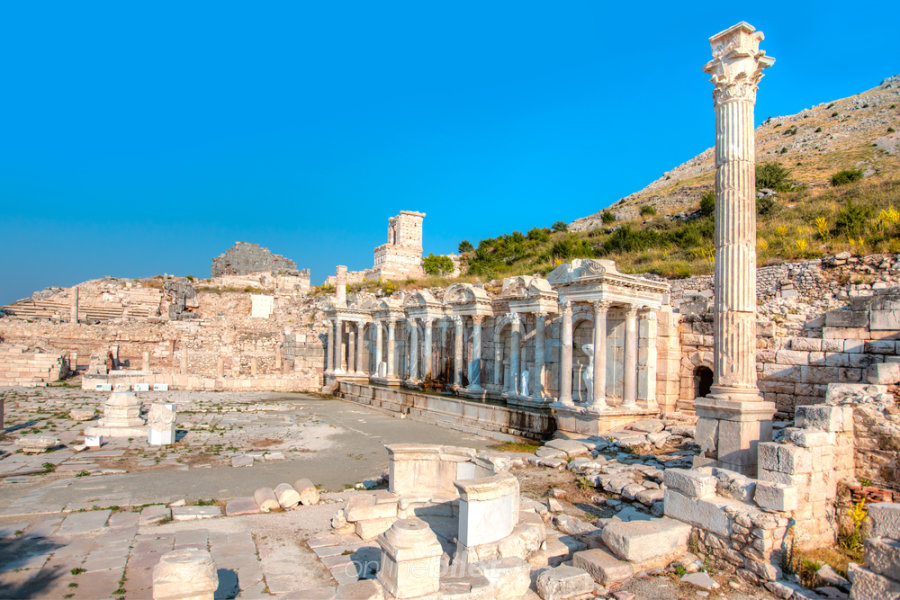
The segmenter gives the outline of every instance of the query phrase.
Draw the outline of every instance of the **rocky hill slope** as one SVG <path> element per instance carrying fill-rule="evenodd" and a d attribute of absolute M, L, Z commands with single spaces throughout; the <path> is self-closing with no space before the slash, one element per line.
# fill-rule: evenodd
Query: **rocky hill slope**
<path fill-rule="evenodd" d="M 812 188 L 828 186 L 831 174 L 842 169 L 863 170 L 866 176 L 881 175 L 891 177 L 900 174 L 900 74 L 885 80 L 875 88 L 847 98 L 823 103 L 793 115 L 768 118 L 756 131 L 757 163 L 778 162 L 790 169 L 792 182 Z M 646 205 L 653 206 L 659 214 L 672 214 L 696 208 L 703 192 L 713 188 L 715 168 L 713 152 L 712 148 L 667 172 L 642 190 L 619 200 L 609 207 L 619 221 L 637 218 L 641 207 Z M 602 210 L 592 215 L 575 220 L 569 226 L 569 231 L 587 231 L 602 226 Z"/>

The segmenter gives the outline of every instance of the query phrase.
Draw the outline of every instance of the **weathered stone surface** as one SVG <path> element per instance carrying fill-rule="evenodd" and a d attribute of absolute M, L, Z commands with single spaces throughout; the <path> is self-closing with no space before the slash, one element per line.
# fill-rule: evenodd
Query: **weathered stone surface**
<path fill-rule="evenodd" d="M 716 589 L 720 587 L 718 583 L 707 573 L 703 572 L 699 572 L 695 573 L 687 574 L 681 577 L 681 581 L 706 590 Z"/>
<path fill-rule="evenodd" d="M 478 562 L 473 565 L 490 583 L 493 596 L 496 600 L 517 600 L 527 592 L 531 583 L 530 574 L 530 566 L 524 559 L 513 557 Z"/>
<path fill-rule="evenodd" d="M 686 546 L 691 530 L 691 525 L 669 518 L 663 518 L 643 521 L 611 522 L 603 528 L 602 539 L 612 553 L 624 560 L 632 562 L 641 562 L 664 556 L 669 556 L 686 551 Z"/>
<path fill-rule="evenodd" d="M 762 481 L 758 481 L 755 489 L 754 500 L 759 506 L 770 510 L 783 511 L 791 511 L 796 510 L 798 502 L 798 491 L 795 486 L 772 482 Z"/>
<path fill-rule="evenodd" d="M 287 483 L 279 483 L 274 490 L 274 491 L 280 506 L 285 509 L 294 507 L 300 504 L 300 495 L 294 487 Z"/>
<path fill-rule="evenodd" d="M 141 526 L 148 525 L 171 519 L 172 517 L 171 510 L 168 506 L 162 505 L 152 505 L 144 508 L 140 514 L 140 520 L 139 522 Z"/>
<path fill-rule="evenodd" d="M 900 503 L 873 503 L 868 506 L 868 514 L 872 524 L 872 537 L 884 537 L 896 539 L 900 539 Z"/>
<path fill-rule="evenodd" d="M 620 560 L 605 550 L 599 548 L 576 552 L 573 557 L 573 566 L 582 569 L 590 574 L 596 582 L 606 586 L 622 581 L 632 576 L 633 568 L 629 563 Z"/>
<path fill-rule="evenodd" d="M 382 551 L 381 567 L 377 576 L 378 580 L 384 587 L 386 591 L 398 598 L 412 598 L 438 593 L 440 586 L 440 567 L 442 548 L 435 534 L 424 521 L 417 519 L 401 519 L 377 539 Z"/>
<path fill-rule="evenodd" d="M 724 510 L 727 503 L 713 498 L 705 499 L 699 499 L 691 498 L 674 489 L 668 488 L 665 492 L 665 515 L 694 525 L 722 536 L 729 537 L 731 532 L 728 517 Z"/>
<path fill-rule="evenodd" d="M 82 421 L 87 421 L 93 419 L 96 413 L 94 409 L 90 408 L 91 409 L 82 408 L 80 409 L 76 408 L 70 410 L 69 414 L 71 419 L 81 422 Z"/>
<path fill-rule="evenodd" d="M 173 521 L 187 521 L 214 518 L 222 516 L 222 509 L 218 506 L 179 506 L 171 508 Z"/>
<path fill-rule="evenodd" d="M 397 517 L 397 501 L 379 502 L 379 496 L 372 493 L 362 493 L 352 496 L 348 501 L 345 510 L 346 518 L 348 522 L 354 522 L 363 520 L 393 518 Z"/>
<path fill-rule="evenodd" d="M 294 486 L 300 497 L 300 503 L 303 505 L 313 505 L 318 503 L 319 499 L 319 494 L 318 490 L 312 482 L 308 479 L 302 478 L 295 481 Z"/>
<path fill-rule="evenodd" d="M 254 457 L 243 455 L 233 457 L 231 463 L 232 467 L 240 468 L 243 467 L 252 467 L 254 462 Z"/>
<path fill-rule="evenodd" d="M 261 511 L 265 513 L 275 510 L 279 510 L 281 506 L 273 489 L 264 487 L 257 489 L 254 493 L 254 498 Z"/>
<path fill-rule="evenodd" d="M 343 583 L 338 586 L 335 596 L 335 600 L 384 600 L 384 591 L 381 584 L 377 581 L 373 580 L 364 580 L 362 581 Z"/>
<path fill-rule="evenodd" d="M 865 540 L 865 564 L 868 569 L 878 574 L 897 579 L 900 578 L 900 540 L 878 537 Z"/>
<path fill-rule="evenodd" d="M 364 540 L 370 540 L 375 538 L 389 529 L 397 519 L 394 517 L 388 517 L 386 518 L 379 518 L 356 521 L 352 524 L 357 535 Z"/>
<path fill-rule="evenodd" d="M 266 248 L 262 247 L 258 244 L 238 241 L 224 253 L 213 259 L 211 270 L 212 277 L 219 277 L 229 275 L 247 275 L 252 273 L 267 272 L 290 274 L 299 274 L 297 266 L 295 262 L 280 255 L 273 254 Z"/>
<path fill-rule="evenodd" d="M 833 432 L 838 432 L 843 430 L 843 415 L 842 408 L 838 406 L 826 405 L 805 405 L 796 407 L 795 416 L 795 426 L 799 428 L 818 430 Z"/>
<path fill-rule="evenodd" d="M 782 444 L 771 442 L 759 444 L 758 463 L 760 469 L 792 474 L 801 474 L 810 473 L 812 469 L 812 456 L 809 449 L 789 444 Z"/>
<path fill-rule="evenodd" d="M 892 385 L 900 383 L 900 363 L 889 362 L 872 364 L 866 369 L 866 379 L 869 383 L 876 384 Z"/>
<path fill-rule="evenodd" d="M 30 454 L 42 453 L 58 446 L 60 442 L 58 438 L 50 436 L 34 435 L 29 436 L 23 436 L 16 439 L 16 445 L 21 449 L 23 453 Z"/>
<path fill-rule="evenodd" d="M 225 507 L 225 512 L 226 516 L 236 516 L 250 514 L 257 514 L 261 512 L 259 506 L 253 497 L 240 497 L 228 501 Z"/>
<path fill-rule="evenodd" d="M 695 469 L 673 469 L 666 469 L 664 473 L 664 482 L 667 487 L 677 490 L 689 497 L 698 498 L 706 498 L 715 495 L 716 491 L 717 479 L 711 473 Z"/>
<path fill-rule="evenodd" d="M 197 548 L 184 548 L 164 554 L 153 570 L 153 600 L 213 600 L 214 594 L 218 586 L 218 577 L 215 564 L 208 550 Z"/>
<path fill-rule="evenodd" d="M 900 600 L 900 582 L 884 576 L 859 565 L 851 563 L 848 569 L 849 578 L 853 583 L 851 594 L 852 600 Z"/>
<path fill-rule="evenodd" d="M 645 419 L 629 424 L 627 427 L 628 429 L 645 433 L 656 433 L 662 431 L 665 427 L 664 421 L 657 419 Z"/>
<path fill-rule="evenodd" d="M 581 597 L 592 592 L 594 587 L 594 582 L 590 574 L 583 570 L 575 567 L 561 566 L 548 569 L 539 574 L 536 581 L 536 588 L 542 600 L 567 600 Z"/>

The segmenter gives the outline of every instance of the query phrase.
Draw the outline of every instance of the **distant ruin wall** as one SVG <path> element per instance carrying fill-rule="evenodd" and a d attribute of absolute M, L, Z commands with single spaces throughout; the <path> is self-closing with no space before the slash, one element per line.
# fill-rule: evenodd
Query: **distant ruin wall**
<path fill-rule="evenodd" d="M 299 273 L 295 262 L 283 256 L 274 254 L 268 249 L 254 243 L 236 242 L 234 246 L 213 260 L 211 270 L 212 278 L 230 275 L 245 275 L 261 272 L 284 273 Z"/>

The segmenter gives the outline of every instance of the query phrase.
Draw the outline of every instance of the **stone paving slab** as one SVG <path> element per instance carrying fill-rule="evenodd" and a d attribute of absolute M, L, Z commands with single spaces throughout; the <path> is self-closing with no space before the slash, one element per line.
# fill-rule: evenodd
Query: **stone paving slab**
<path fill-rule="evenodd" d="M 58 535 L 78 535 L 98 530 L 105 527 L 112 511 L 108 510 L 93 511 L 72 513 L 67 515 L 57 532 Z"/>

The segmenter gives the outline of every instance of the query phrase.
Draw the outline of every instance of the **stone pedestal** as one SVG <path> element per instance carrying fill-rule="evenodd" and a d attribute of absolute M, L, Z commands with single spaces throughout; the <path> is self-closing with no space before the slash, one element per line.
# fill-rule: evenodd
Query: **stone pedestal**
<path fill-rule="evenodd" d="M 151 445 L 163 445 L 174 444 L 176 437 L 176 429 L 175 422 L 176 418 L 175 403 L 155 403 L 151 406 L 148 416 L 149 431 L 148 436 L 148 443 Z"/>
<path fill-rule="evenodd" d="M 153 600 L 213 600 L 215 591 L 218 587 L 218 577 L 215 564 L 208 550 L 190 547 L 164 554 L 152 571 L 153 590 L 152 594 Z"/>
<path fill-rule="evenodd" d="M 658 417 L 658 410 L 645 408 L 627 409 L 611 406 L 599 411 L 589 407 L 571 406 L 558 402 L 551 405 L 551 410 L 555 418 L 558 431 L 565 435 L 578 438 L 592 436 L 598 436 L 633 422 L 645 419 Z"/>
<path fill-rule="evenodd" d="M 124 391 L 114 391 L 103 405 L 103 416 L 96 427 L 90 427 L 85 430 L 85 435 L 102 435 L 108 437 L 144 437 L 147 433 L 144 420 L 141 416 L 141 402 L 135 393 Z"/>
<path fill-rule="evenodd" d="M 442 549 L 437 537 L 425 522 L 418 519 L 402 519 L 397 521 L 385 532 L 378 536 L 378 542 L 382 551 L 381 566 L 377 578 L 387 592 L 399 599 L 414 598 L 438 593 L 440 586 L 440 568 Z"/>
<path fill-rule="evenodd" d="M 758 48 L 764 36 L 746 23 L 742 22 L 710 38 L 713 58 L 702 70 L 711 75 L 716 118 L 715 295 L 714 345 L 714 381 L 710 395 L 694 402 L 699 419 L 697 431 L 705 459 L 717 461 L 719 466 L 756 477 L 757 444 L 771 439 L 771 420 L 775 405 L 762 401 L 756 382 L 756 243 L 755 153 L 753 114 L 757 88 L 763 70 L 775 62 Z"/>
<path fill-rule="evenodd" d="M 498 541 L 510 535 L 518 521 L 519 505 L 519 486 L 517 478 L 509 473 L 503 473 L 497 475 L 453 482 L 460 494 L 458 542 L 468 548 Z"/>

